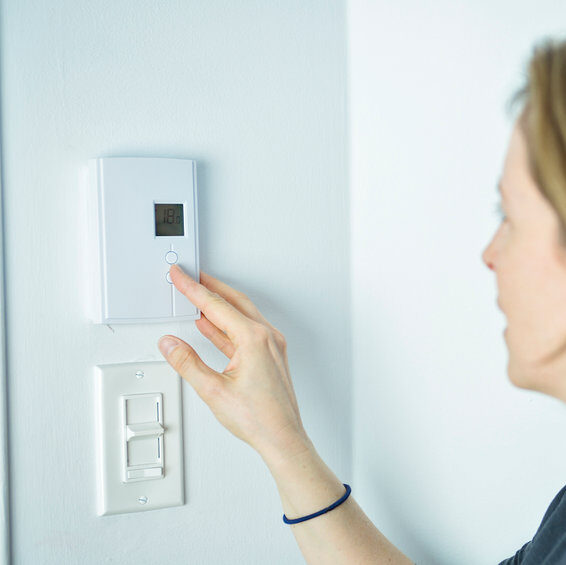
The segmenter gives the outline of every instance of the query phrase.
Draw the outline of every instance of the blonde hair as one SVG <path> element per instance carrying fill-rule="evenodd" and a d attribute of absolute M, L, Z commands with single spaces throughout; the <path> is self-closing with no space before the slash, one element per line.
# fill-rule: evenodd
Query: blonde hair
<path fill-rule="evenodd" d="M 563 230 L 563 242 L 566 243 L 566 41 L 546 37 L 536 43 L 529 61 L 526 82 L 510 99 L 510 108 L 519 101 L 524 103 L 519 118 L 519 124 L 526 138 L 530 172 L 539 189 L 556 211 L 561 219 Z"/>

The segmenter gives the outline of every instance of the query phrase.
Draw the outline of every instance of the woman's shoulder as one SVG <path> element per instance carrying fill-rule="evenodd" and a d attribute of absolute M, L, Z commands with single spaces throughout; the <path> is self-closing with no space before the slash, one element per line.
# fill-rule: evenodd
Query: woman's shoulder
<path fill-rule="evenodd" d="M 554 498 L 547 509 L 538 530 L 542 528 L 545 523 L 549 520 L 556 510 L 560 507 L 560 513 L 566 513 L 566 498 L 564 498 L 566 491 L 566 485 L 564 485 Z M 561 502 L 565 502 L 562 505 Z"/>
<path fill-rule="evenodd" d="M 566 521 L 566 484 L 554 497 L 547 509 L 540 525 L 532 540 L 524 544 L 522 548 L 512 557 L 503 561 L 498 565 L 540 565 L 566 563 L 566 532 L 564 528 Z"/>

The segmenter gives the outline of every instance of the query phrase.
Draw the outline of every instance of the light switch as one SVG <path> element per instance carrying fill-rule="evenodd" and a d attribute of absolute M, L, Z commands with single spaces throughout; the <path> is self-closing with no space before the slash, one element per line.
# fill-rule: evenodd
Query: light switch
<path fill-rule="evenodd" d="M 184 503 L 182 431 L 181 378 L 167 362 L 150 362 L 101 365 L 95 367 L 97 480 L 98 495 L 97 506 L 98 515 L 125 513 L 180 505 Z"/>
<path fill-rule="evenodd" d="M 163 477 L 163 438 L 164 430 L 162 416 L 163 412 L 162 405 L 162 393 L 146 393 L 144 394 L 126 395 L 122 396 L 123 448 L 123 482 L 155 479 Z"/>

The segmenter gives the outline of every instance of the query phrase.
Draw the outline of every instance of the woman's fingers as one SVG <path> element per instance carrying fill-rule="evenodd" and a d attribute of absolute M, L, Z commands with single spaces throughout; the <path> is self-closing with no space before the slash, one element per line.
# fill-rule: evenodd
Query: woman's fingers
<path fill-rule="evenodd" d="M 213 405 L 215 400 L 219 398 L 224 390 L 226 378 L 206 365 L 192 347 L 182 340 L 174 336 L 166 335 L 161 338 L 158 345 L 161 352 L 168 362 L 175 370 L 179 374 L 188 381 L 203 400 L 209 405 Z"/>
<path fill-rule="evenodd" d="M 264 317 L 255 305 L 252 300 L 243 293 L 231 287 L 227 284 L 200 270 L 200 275 L 201 283 L 210 290 L 219 294 L 228 302 L 249 318 L 268 327 L 273 331 L 277 331 L 275 327 L 270 324 Z"/>
<path fill-rule="evenodd" d="M 200 332 L 207 338 L 221 351 L 229 358 L 232 358 L 235 348 L 229 338 L 205 317 L 204 313 L 201 312 L 201 318 L 195 321 L 195 323 Z"/>
<path fill-rule="evenodd" d="M 245 315 L 257 322 L 264 324 L 272 330 L 278 338 L 282 346 L 286 348 L 286 343 L 282 334 L 271 324 L 267 321 L 259 311 L 253 302 L 243 293 L 234 289 L 227 284 L 200 270 L 200 282 L 210 290 L 219 294 L 231 304 Z M 213 324 L 201 315 L 201 319 L 196 321 L 197 328 L 219 349 L 228 357 L 231 359 L 235 350 L 234 346 L 226 336 Z M 286 353 L 283 356 L 286 369 L 286 382 L 293 405 L 298 417 L 300 418 L 298 404 L 296 398 L 290 379 L 290 372 Z"/>
<path fill-rule="evenodd" d="M 210 290 L 219 294 L 245 315 L 254 320 L 259 322 L 263 322 L 262 317 L 258 310 L 251 300 L 249 300 L 245 294 L 231 287 L 227 284 L 200 270 L 200 275 L 201 283 Z"/>
<path fill-rule="evenodd" d="M 177 264 L 171 267 L 171 278 L 177 289 L 185 295 L 194 304 L 202 310 L 201 319 L 196 321 L 197 328 L 219 349 L 228 357 L 232 359 L 235 349 L 236 339 L 236 332 L 233 328 L 230 334 L 230 322 L 234 328 L 238 327 L 241 331 L 246 330 L 251 331 L 250 326 L 245 324 L 245 320 L 249 319 L 268 327 L 279 336 L 280 334 L 261 314 L 252 301 L 243 293 L 234 289 L 225 283 L 206 273 L 200 272 L 201 283 L 198 283 L 184 272 Z"/>
<path fill-rule="evenodd" d="M 189 299 L 191 303 L 198 307 L 215 326 L 227 334 L 228 338 L 235 343 L 250 331 L 250 320 L 236 308 L 229 303 L 218 293 L 211 291 L 206 287 L 195 280 L 184 272 L 177 264 L 171 266 L 170 273 L 171 279 L 177 289 Z"/>
<path fill-rule="evenodd" d="M 193 279 L 176 266 L 172 266 L 170 270 L 172 281 L 177 289 L 201 310 L 201 318 L 195 322 L 200 332 L 211 340 L 216 347 L 231 359 L 221 375 L 206 365 L 190 345 L 173 336 L 164 336 L 159 344 L 160 350 L 171 365 L 196 391 L 209 406 L 220 423 L 235 435 L 248 443 L 260 453 L 287 449 L 288 440 L 282 441 L 281 437 L 305 439 L 306 435 L 301 420 L 289 372 L 285 337 L 263 318 L 253 303 L 247 296 L 205 273 L 201 273 L 201 283 Z"/>

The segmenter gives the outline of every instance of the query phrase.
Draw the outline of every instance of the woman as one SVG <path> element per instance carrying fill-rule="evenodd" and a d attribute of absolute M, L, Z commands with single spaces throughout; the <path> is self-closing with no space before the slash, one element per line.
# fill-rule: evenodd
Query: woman
<path fill-rule="evenodd" d="M 196 325 L 200 332 L 231 360 L 221 374 L 209 368 L 189 345 L 174 336 L 164 336 L 159 343 L 160 350 L 174 369 L 189 382 L 226 428 L 259 452 L 276 481 L 285 515 L 308 564 L 364 564 L 387 563 L 410 564 L 410 560 L 380 533 L 349 494 L 349 487 L 341 482 L 319 456 L 303 427 L 288 367 L 285 337 L 263 317 L 248 297 L 202 271 L 200 285 L 174 265 L 170 275 L 177 289 L 203 312 Z M 496 273 L 500 306 L 508 321 L 505 338 L 509 353 L 508 376 L 516 386 L 537 391 L 566 401 L 566 43 L 546 39 L 534 48 L 526 85 L 514 97 L 526 101 L 512 132 L 499 186 L 505 215 L 482 259 Z M 565 486 L 551 503 L 535 536 L 504 564 L 566 563 L 566 500 L 562 500 Z"/>

